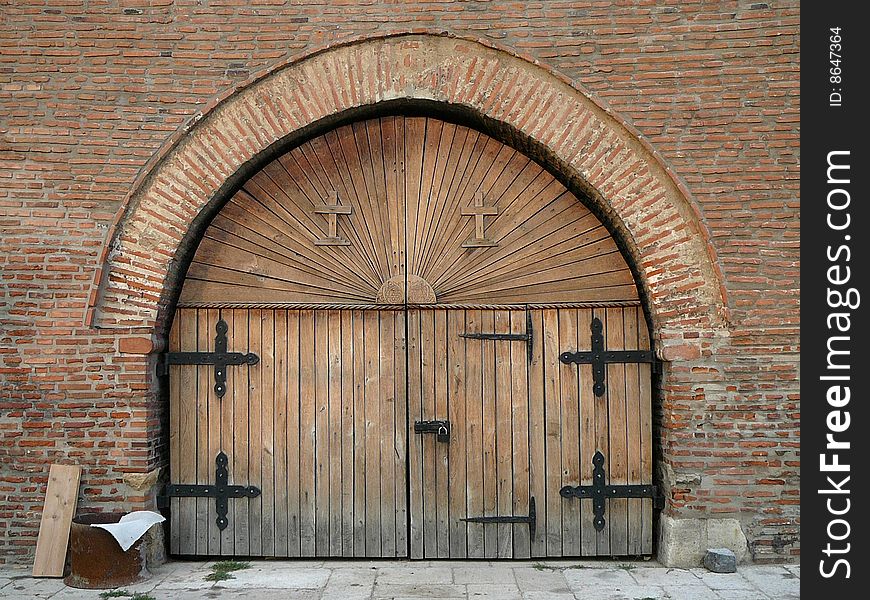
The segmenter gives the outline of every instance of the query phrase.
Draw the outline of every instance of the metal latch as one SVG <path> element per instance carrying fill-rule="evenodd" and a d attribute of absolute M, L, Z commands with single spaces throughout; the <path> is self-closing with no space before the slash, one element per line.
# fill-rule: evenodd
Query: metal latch
<path fill-rule="evenodd" d="M 473 333 L 465 332 L 459 334 L 459 337 L 478 340 L 501 341 L 523 341 L 527 342 L 527 359 L 530 364 L 533 358 L 533 333 L 531 312 L 527 310 L 526 313 L 526 333 Z"/>
<path fill-rule="evenodd" d="M 435 433 L 437 442 L 445 443 L 449 442 L 449 422 L 445 420 L 434 420 L 430 421 L 415 421 L 414 426 L 414 432 L 418 434 L 429 433 Z"/>
<path fill-rule="evenodd" d="M 528 516 L 518 516 L 514 515 L 508 516 L 485 516 L 461 518 L 460 521 L 475 523 L 492 524 L 522 524 L 524 523 L 529 525 L 531 538 L 534 539 L 536 530 L 536 509 L 535 498 L 532 496 L 529 503 L 529 512 Z"/>

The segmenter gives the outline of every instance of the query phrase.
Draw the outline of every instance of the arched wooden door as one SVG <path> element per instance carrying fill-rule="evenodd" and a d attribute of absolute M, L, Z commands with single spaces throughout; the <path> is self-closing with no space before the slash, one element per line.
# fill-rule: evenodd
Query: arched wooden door
<path fill-rule="evenodd" d="M 648 333 L 631 273 L 607 230 L 564 185 L 526 156 L 475 130 L 429 118 L 395 116 L 354 123 L 309 141 L 271 162 L 240 189 L 209 226 L 187 274 L 169 340 L 171 551 L 181 555 L 429 557 L 527 557 L 650 554 L 652 549 L 650 352 Z"/>

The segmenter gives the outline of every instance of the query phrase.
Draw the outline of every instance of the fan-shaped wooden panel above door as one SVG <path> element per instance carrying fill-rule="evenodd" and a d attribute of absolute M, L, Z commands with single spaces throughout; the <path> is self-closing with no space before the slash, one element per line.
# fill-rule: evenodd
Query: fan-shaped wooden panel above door
<path fill-rule="evenodd" d="M 394 116 L 353 123 L 317 137 L 277 158 L 252 177 L 232 198 L 210 224 L 190 266 L 181 297 L 181 304 L 246 303 L 403 304 L 488 304 L 638 301 L 637 291 L 630 270 L 605 226 L 569 191 L 537 162 L 476 130 L 431 118 Z"/>

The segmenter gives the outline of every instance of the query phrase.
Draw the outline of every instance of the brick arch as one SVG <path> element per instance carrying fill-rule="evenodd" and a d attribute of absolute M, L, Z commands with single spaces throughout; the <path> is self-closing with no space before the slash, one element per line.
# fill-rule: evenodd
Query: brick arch
<path fill-rule="evenodd" d="M 314 51 L 283 64 L 221 98 L 168 141 L 140 176 L 118 214 L 103 251 L 102 264 L 95 277 L 88 316 L 91 326 L 160 332 L 183 276 L 184 257 L 192 251 L 216 201 L 265 155 L 312 130 L 366 108 L 400 100 L 458 107 L 534 143 L 550 166 L 584 192 L 617 232 L 639 276 L 658 339 L 681 338 L 679 330 L 715 330 L 724 328 L 727 300 L 709 235 L 687 191 L 649 145 L 625 122 L 560 76 L 525 58 L 481 42 L 432 33 L 402 33 L 358 40 Z"/>

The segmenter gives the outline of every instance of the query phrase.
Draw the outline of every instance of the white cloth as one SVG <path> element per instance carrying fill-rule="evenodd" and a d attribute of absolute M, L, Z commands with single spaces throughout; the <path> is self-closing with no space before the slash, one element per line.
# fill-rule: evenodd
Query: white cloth
<path fill-rule="evenodd" d="M 164 517 L 156 512 L 148 511 L 135 511 L 121 517 L 118 523 L 98 524 L 93 524 L 90 526 L 104 529 L 114 537 L 121 547 L 123 551 L 127 551 L 130 547 L 146 533 L 151 526 L 157 523 L 165 521 Z"/>

